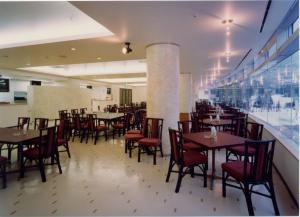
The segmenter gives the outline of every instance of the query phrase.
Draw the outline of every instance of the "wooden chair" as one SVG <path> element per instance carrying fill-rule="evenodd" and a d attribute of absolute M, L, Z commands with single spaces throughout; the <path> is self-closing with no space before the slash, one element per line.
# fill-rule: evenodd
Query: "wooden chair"
<path fill-rule="evenodd" d="M 105 137 L 105 141 L 107 141 L 108 137 L 108 123 L 103 120 L 102 120 L 98 118 L 95 121 L 95 133 L 94 144 L 95 146 L 101 132 L 103 132 Z"/>
<path fill-rule="evenodd" d="M 178 121 L 178 130 L 183 134 L 197 132 L 198 128 L 198 124 L 197 121 L 193 121 L 189 120 L 187 121 Z M 184 142 L 183 140 L 183 148 L 185 151 L 188 150 L 202 150 L 202 148 L 198 145 L 191 142 Z"/>
<path fill-rule="evenodd" d="M 78 109 L 71 109 L 71 113 L 72 115 L 75 114 L 79 114 Z"/>
<path fill-rule="evenodd" d="M 60 163 L 59 158 L 57 143 L 56 131 L 57 127 L 56 126 L 45 129 L 41 129 L 40 132 L 40 142 L 37 147 L 27 149 L 23 153 L 21 161 L 21 176 L 22 178 L 24 176 L 27 160 L 31 161 L 29 162 L 34 162 L 37 164 L 32 166 L 38 166 L 40 171 L 42 182 L 46 182 L 45 168 L 44 170 L 45 165 L 53 165 L 54 163 L 58 165 L 59 173 L 61 174 L 62 172 Z M 51 158 L 51 163 L 47 163 L 47 160 L 50 160 Z"/>
<path fill-rule="evenodd" d="M 237 134 L 235 135 L 244 135 L 244 137 L 249 139 L 252 140 L 262 140 L 263 126 L 264 125 L 252 122 L 247 122 L 244 126 L 244 131 L 241 125 L 240 127 L 242 128 L 236 131 Z M 241 160 L 241 159 L 245 154 L 245 146 L 241 145 L 243 146 L 236 146 L 226 149 L 226 161 L 235 160 L 231 158 L 232 154 L 236 159 Z M 255 150 L 250 147 L 249 146 L 249 151 L 248 149 L 249 154 L 254 154 Z M 242 122 L 240 122 L 240 126 L 241 124 L 242 126 Z"/>
<path fill-rule="evenodd" d="M 57 128 L 57 144 L 58 148 L 60 147 L 64 148 L 61 150 L 60 148 L 59 152 L 67 152 L 69 158 L 71 158 L 71 156 L 69 146 L 69 136 L 68 138 L 69 133 L 70 121 L 67 119 L 56 120 L 58 119 L 55 120 L 55 125 Z"/>
<path fill-rule="evenodd" d="M 35 130 L 39 130 L 45 128 L 49 127 L 48 126 L 49 119 L 45 118 L 35 118 L 34 127 Z"/>
<path fill-rule="evenodd" d="M 162 141 L 161 143 L 163 124 L 163 119 L 159 118 L 147 118 L 146 121 L 147 133 L 144 135 L 148 135 L 138 141 L 138 162 L 140 162 L 140 158 L 142 153 L 152 154 L 153 156 L 153 164 L 156 165 L 156 153 L 158 150 L 163 158 Z"/>
<path fill-rule="evenodd" d="M 228 186 L 240 189 L 244 192 L 247 204 L 248 210 L 249 215 L 254 215 L 253 204 L 252 206 L 251 195 L 252 193 L 271 198 L 274 206 L 275 214 L 279 216 L 279 212 L 276 200 L 275 195 L 272 177 L 272 171 L 274 148 L 275 144 L 275 140 L 271 140 L 267 141 L 246 141 L 245 144 L 244 160 L 240 160 L 228 162 L 222 164 L 222 189 L 223 197 L 226 197 L 226 186 Z M 253 190 L 253 187 L 257 185 L 261 185 L 263 184 L 269 193 L 270 195 Z M 227 182 L 229 177 L 232 177 L 239 185 L 231 184 L 234 182 Z M 254 153 L 248 151 L 251 149 L 249 148 L 254 149 Z"/>
<path fill-rule="evenodd" d="M 7 158 L 2 156 L 0 156 L 0 174 L 2 178 L 2 187 L 5 188 L 6 188 L 7 184 L 6 172 Z"/>
<path fill-rule="evenodd" d="M 182 180 L 182 179 L 186 174 L 190 174 L 193 178 L 195 175 L 199 176 L 203 176 L 204 180 L 204 187 L 207 187 L 207 177 L 208 161 L 208 156 L 196 151 L 184 151 L 182 141 L 182 132 L 169 128 L 169 133 L 171 148 L 171 153 L 166 182 L 169 182 L 169 179 L 172 172 L 178 173 L 178 177 L 176 186 L 175 193 L 179 192 Z M 203 173 L 199 174 L 194 172 L 194 167 L 199 167 L 202 172 Z M 173 169 L 174 165 L 178 165 L 178 170 L 174 171 Z"/>
<path fill-rule="evenodd" d="M 86 143 L 88 143 L 89 136 L 91 135 L 92 139 L 94 138 L 96 122 L 97 118 L 97 115 L 95 114 L 87 114 L 87 118 L 86 119 L 87 121 L 83 128 L 83 134 L 82 132 L 81 143 L 85 137 L 86 139 Z"/>

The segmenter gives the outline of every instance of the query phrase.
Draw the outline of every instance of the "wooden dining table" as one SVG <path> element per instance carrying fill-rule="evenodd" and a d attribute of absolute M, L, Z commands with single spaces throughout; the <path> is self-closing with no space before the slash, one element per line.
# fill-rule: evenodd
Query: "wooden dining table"
<path fill-rule="evenodd" d="M 229 119 L 218 119 L 220 120 L 214 119 L 203 119 L 200 123 L 205 125 L 208 126 L 213 126 L 217 128 L 219 131 L 220 129 L 221 128 L 225 128 L 223 127 L 230 126 L 232 123 L 233 122 Z"/>
<path fill-rule="evenodd" d="M 222 113 L 224 114 L 219 114 L 220 119 L 221 118 L 222 119 L 227 119 L 232 118 L 236 115 L 235 114 L 229 113 Z M 210 116 L 215 117 L 218 115 L 218 113 L 206 113 L 206 115 Z"/>
<path fill-rule="evenodd" d="M 237 136 L 227 133 L 221 132 L 217 132 L 216 140 L 215 138 L 211 138 L 210 133 L 211 132 L 195 132 L 197 133 L 193 133 L 183 134 L 183 137 L 184 141 L 192 142 L 209 150 L 211 150 L 212 156 L 212 171 L 210 176 L 211 178 L 211 184 L 210 188 L 213 189 L 213 183 L 215 176 L 215 150 L 220 149 L 227 148 L 244 144 L 246 140 L 246 138 L 241 137 Z"/>
<path fill-rule="evenodd" d="M 23 151 L 23 146 L 29 142 L 38 138 L 39 138 L 40 134 L 39 130 L 34 130 L 30 129 L 26 130 L 15 128 L 0 128 L 0 143 L 6 144 L 17 145 L 18 147 L 18 152 L 20 159 L 22 159 Z M 20 170 L 16 170 L 20 172 L 20 178 L 24 178 L 24 166 L 21 162 L 20 165 Z M 16 172 L 14 171 L 9 171 L 12 172 Z"/>

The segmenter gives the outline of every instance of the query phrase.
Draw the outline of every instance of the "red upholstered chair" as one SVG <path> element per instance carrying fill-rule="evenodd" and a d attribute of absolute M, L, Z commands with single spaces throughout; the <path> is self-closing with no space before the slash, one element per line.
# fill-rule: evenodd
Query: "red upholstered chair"
<path fill-rule="evenodd" d="M 116 132 L 117 131 L 120 138 L 121 134 L 121 131 L 124 136 L 127 128 L 128 130 L 130 127 L 130 122 L 132 115 L 131 113 L 126 113 L 125 112 L 124 117 L 125 118 L 119 119 L 113 122 L 112 126 L 113 130 L 113 140 Z"/>
<path fill-rule="evenodd" d="M 127 132 L 124 136 L 125 142 L 125 152 L 126 154 L 128 149 L 129 153 L 129 156 L 131 159 L 132 155 L 132 150 L 136 148 L 137 146 L 133 145 L 141 139 L 145 137 L 147 137 L 147 128 L 146 119 L 145 117 L 142 124 L 141 124 L 142 126 L 140 130 L 131 130 Z"/>
<path fill-rule="evenodd" d="M 81 143 L 86 136 L 86 143 L 88 143 L 89 136 L 91 135 L 92 138 L 94 138 L 96 122 L 97 118 L 97 115 L 95 114 L 87 114 L 86 121 L 86 122 L 83 126 L 83 130 L 81 139 Z"/>
<path fill-rule="evenodd" d="M 247 122 L 244 126 L 244 130 L 242 133 L 242 127 L 241 129 L 237 129 L 235 133 L 236 133 L 237 136 L 242 136 L 251 140 L 260 140 L 262 139 L 263 127 L 265 127 L 261 124 L 256 123 L 252 122 Z M 231 158 L 231 155 L 233 155 L 236 159 L 241 160 L 242 156 L 244 156 L 245 152 L 245 146 L 241 145 L 243 146 L 237 146 L 226 149 L 226 161 L 234 160 L 236 160 Z M 253 155 L 255 151 L 252 147 L 251 148 L 250 146 L 248 151 L 251 156 L 251 154 Z M 238 124 L 243 125 L 243 123 L 240 123 Z"/>
<path fill-rule="evenodd" d="M 268 141 L 246 141 L 245 144 L 244 160 L 242 161 L 240 160 L 228 162 L 222 164 L 222 187 L 223 197 L 226 197 L 226 186 L 242 189 L 245 195 L 246 200 L 248 209 L 249 215 L 254 215 L 254 212 L 251 199 L 251 194 L 253 193 L 268 197 L 272 199 L 272 200 L 276 215 L 279 215 L 279 212 L 276 200 L 275 195 L 272 177 L 272 168 L 275 140 L 270 140 Z M 257 191 L 253 190 L 253 186 L 260 185 L 262 184 L 265 186 L 269 194 L 262 193 Z M 239 185 L 231 184 L 234 182 L 227 182 L 229 177 L 232 177 Z M 250 148 L 254 150 L 254 153 L 250 152 Z"/>
<path fill-rule="evenodd" d="M 139 140 L 138 143 L 138 162 L 140 162 L 140 160 L 141 154 L 145 153 L 150 154 L 150 152 L 153 156 L 153 163 L 155 166 L 156 162 L 156 152 L 160 150 L 161 157 L 163 157 L 162 142 L 161 143 L 163 124 L 163 119 L 159 118 L 146 118 L 146 124 L 145 126 L 146 132 L 144 132 L 145 137 Z"/>
<path fill-rule="evenodd" d="M 2 156 L 0 156 L 0 175 L 2 178 L 2 187 L 5 188 L 6 188 L 6 180 L 7 182 L 6 176 L 6 172 L 7 158 Z"/>
<path fill-rule="evenodd" d="M 74 141 L 76 135 L 77 136 L 81 139 L 82 135 L 82 131 L 84 124 L 86 124 L 80 116 L 80 114 L 74 114 L 72 118 L 72 123 L 71 128 L 73 136 L 72 141 Z"/>
<path fill-rule="evenodd" d="M 174 130 L 169 128 L 169 133 L 171 148 L 171 153 L 168 171 L 166 179 L 166 182 L 169 182 L 169 177 L 170 179 L 171 172 L 178 173 L 178 178 L 176 186 L 175 191 L 177 194 L 179 192 L 182 180 L 183 177 L 187 174 L 191 174 L 192 178 L 195 175 L 199 176 L 203 176 L 204 180 L 204 187 L 207 187 L 207 177 L 208 159 L 207 155 L 205 155 L 197 151 L 185 151 L 183 150 L 182 137 L 182 133 L 179 131 Z M 198 174 L 194 173 L 194 167 L 199 167 L 202 172 L 202 174 Z M 176 171 L 173 170 L 174 165 L 178 165 L 178 170 Z"/>
<path fill-rule="evenodd" d="M 39 130 L 45 128 L 49 127 L 48 126 L 49 119 L 45 118 L 35 118 L 34 127 L 35 130 Z"/>
<path fill-rule="evenodd" d="M 109 124 L 103 120 L 99 119 L 98 117 L 95 121 L 96 125 L 95 126 L 95 133 L 94 144 L 95 146 L 101 132 L 103 132 L 105 137 L 106 142 L 108 138 L 108 128 L 107 124 Z"/>
<path fill-rule="evenodd" d="M 78 114 L 79 114 L 79 113 L 78 109 L 71 109 L 71 115 Z"/>
<path fill-rule="evenodd" d="M 70 125 L 70 121 L 67 119 L 63 119 L 59 120 L 59 124 L 57 119 L 55 122 L 55 126 L 57 127 L 57 142 L 58 148 L 61 147 L 64 149 L 60 149 L 59 152 L 67 152 L 69 158 L 71 158 L 71 157 L 68 140 L 68 134 Z"/>
<path fill-rule="evenodd" d="M 190 121 L 178 121 L 178 130 L 183 134 L 191 133 L 193 132 L 197 132 L 198 127 L 197 122 L 198 121 L 192 121 L 188 120 Z M 198 145 L 194 143 L 190 142 L 184 142 L 183 140 L 183 149 L 186 150 L 202 150 L 202 148 Z"/>
<path fill-rule="evenodd" d="M 25 168 L 27 161 L 28 160 L 36 163 L 39 168 L 41 176 L 43 182 L 46 182 L 45 168 L 44 170 L 45 165 L 53 165 L 54 163 L 58 165 L 59 172 L 62 173 L 59 158 L 57 143 L 56 131 L 57 127 L 56 126 L 45 129 L 41 129 L 40 132 L 40 142 L 37 147 L 27 149 L 23 153 L 21 161 L 21 177 L 23 177 L 24 176 Z M 47 160 L 51 160 L 51 164 L 47 163 Z"/>

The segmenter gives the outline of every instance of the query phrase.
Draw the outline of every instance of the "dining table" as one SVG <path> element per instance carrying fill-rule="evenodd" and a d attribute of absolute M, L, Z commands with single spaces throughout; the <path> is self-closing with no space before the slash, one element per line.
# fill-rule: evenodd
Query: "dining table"
<path fill-rule="evenodd" d="M 216 113 L 206 113 L 206 115 L 213 117 L 213 118 L 217 116 L 218 114 L 220 118 L 223 119 L 229 119 L 235 117 L 235 114 L 229 113 L 224 113 L 220 114 Z"/>
<path fill-rule="evenodd" d="M 218 131 L 216 134 L 216 137 L 212 138 L 210 132 L 200 132 L 183 134 L 183 137 L 184 141 L 192 142 L 211 151 L 212 163 L 212 167 L 210 178 L 211 178 L 211 182 L 210 187 L 212 191 L 213 187 L 213 183 L 215 178 L 215 151 L 219 149 L 227 148 L 240 145 L 244 145 L 246 138 L 241 137 L 233 135 L 229 133 L 221 132 Z"/>
<path fill-rule="evenodd" d="M 223 129 L 228 126 L 231 126 L 232 125 L 232 121 L 229 119 L 202 119 L 204 120 L 199 120 L 201 124 L 202 124 L 206 126 L 212 126 L 216 127 L 217 130 L 221 130 L 221 128 Z"/>
<path fill-rule="evenodd" d="M 22 159 L 24 145 L 28 144 L 29 142 L 39 138 L 40 134 L 40 130 L 27 129 L 27 130 L 15 128 L 0 128 L 0 143 L 5 144 L 15 145 L 19 147 L 18 148 L 19 159 Z M 14 172 L 18 171 L 20 172 L 20 176 L 18 177 L 23 178 L 24 176 L 24 166 L 21 162 L 19 165 L 19 170 L 13 171 L 8 171 L 10 172 Z"/>

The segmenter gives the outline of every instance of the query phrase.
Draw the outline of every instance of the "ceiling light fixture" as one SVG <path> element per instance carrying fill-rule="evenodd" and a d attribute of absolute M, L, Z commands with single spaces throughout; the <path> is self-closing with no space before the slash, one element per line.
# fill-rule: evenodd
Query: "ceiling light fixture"
<path fill-rule="evenodd" d="M 72 51 L 76 51 L 76 48 L 72 47 L 74 48 L 71 48 Z"/>
<path fill-rule="evenodd" d="M 122 48 L 122 52 L 123 54 L 127 54 L 133 51 L 132 50 L 130 47 L 130 42 L 125 42 L 125 46 Z"/>
<path fill-rule="evenodd" d="M 101 60 L 101 57 L 97 57 L 97 60 Z"/>
<path fill-rule="evenodd" d="M 25 65 L 29 66 L 32 64 L 28 63 Z"/>

